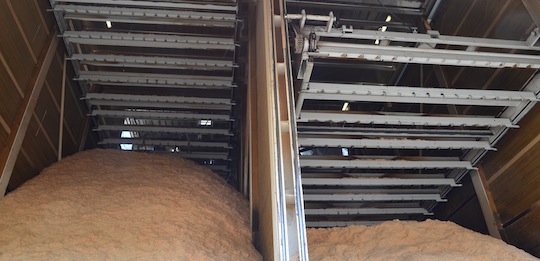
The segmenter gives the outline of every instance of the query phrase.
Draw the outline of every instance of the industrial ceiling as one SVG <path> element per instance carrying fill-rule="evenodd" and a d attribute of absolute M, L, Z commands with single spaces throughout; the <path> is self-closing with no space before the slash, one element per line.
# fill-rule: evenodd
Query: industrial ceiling
<path fill-rule="evenodd" d="M 51 5 L 59 26 L 73 66 L 77 75 L 76 79 L 80 84 L 95 124 L 94 131 L 98 133 L 101 145 L 125 150 L 144 151 L 176 155 L 191 159 L 210 168 L 226 178 L 235 179 L 230 175 L 234 168 L 231 164 L 233 156 L 231 152 L 238 145 L 233 128 L 238 124 L 233 112 L 237 103 L 235 99 L 237 84 L 235 73 L 238 68 L 236 61 L 238 17 L 236 1 L 200 1 L 193 3 L 182 1 L 154 1 L 70 0 L 51 0 Z"/>
<path fill-rule="evenodd" d="M 473 171 L 487 151 L 497 150 L 495 144 L 509 129 L 518 127 L 518 122 L 537 101 L 540 88 L 538 30 L 530 15 L 516 22 L 513 30 L 503 33 L 494 29 L 495 21 L 478 25 L 475 30 L 465 30 L 462 22 L 471 19 L 468 12 L 459 21 L 450 15 L 464 11 L 447 1 L 437 0 L 288 0 L 286 5 L 291 49 L 300 162 L 307 226 L 319 227 L 375 223 L 391 219 L 420 220 L 430 216 L 436 203 L 446 201 L 445 196 L 452 188 L 459 187 L 463 176 Z M 235 179 L 239 160 L 243 81 L 240 36 L 245 28 L 235 1 L 50 0 L 73 66 L 91 113 L 102 146 L 172 154 L 192 159 L 211 168 L 229 180 Z M 527 10 L 519 1 L 500 1 L 505 9 Z"/>

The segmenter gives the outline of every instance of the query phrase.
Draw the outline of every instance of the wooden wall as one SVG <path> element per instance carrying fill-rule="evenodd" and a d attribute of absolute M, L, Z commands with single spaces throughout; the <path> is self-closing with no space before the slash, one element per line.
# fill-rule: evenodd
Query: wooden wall
<path fill-rule="evenodd" d="M 520 122 L 520 128 L 511 130 L 497 146 L 498 151 L 490 154 L 483 161 L 481 165 L 493 201 L 503 234 L 508 242 L 517 246 L 535 255 L 540 258 L 540 128 L 540 106 L 536 105 L 534 109 Z"/>
<path fill-rule="evenodd" d="M 46 52 L 53 38 L 60 34 L 56 29 L 56 23 L 52 14 L 46 11 L 49 7 L 48 1 L 36 0 L 0 0 L 0 32 L 1 36 L 0 45 L 0 151 L 7 152 L 10 135 L 17 125 L 17 116 L 23 112 L 23 101 L 29 90 L 33 85 L 40 69 L 39 62 Z M 8 191 L 15 189 L 27 180 L 35 176 L 44 168 L 57 161 L 58 148 L 62 75 L 62 65 L 65 52 L 63 43 L 61 40 L 49 69 L 24 139 L 21 151 L 18 156 L 14 170 L 8 186 Z M 73 81 L 74 73 L 72 67 L 68 65 L 65 101 L 65 109 L 63 145 L 63 155 L 66 156 L 78 151 L 82 141 L 86 141 L 85 133 L 86 107 L 79 99 L 81 95 L 78 85 Z"/>

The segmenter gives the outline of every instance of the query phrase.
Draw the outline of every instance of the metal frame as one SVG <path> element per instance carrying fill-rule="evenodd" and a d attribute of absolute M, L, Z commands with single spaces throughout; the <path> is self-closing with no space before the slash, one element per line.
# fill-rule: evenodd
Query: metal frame
<path fill-rule="evenodd" d="M 99 144 L 127 144 L 142 145 L 165 146 L 191 147 L 217 148 L 222 148 L 229 149 L 231 148 L 229 144 L 225 142 L 208 142 L 188 141 L 166 140 L 153 140 L 155 139 L 150 140 L 140 139 L 118 138 L 106 138 L 99 142 Z"/>
<path fill-rule="evenodd" d="M 463 169 L 477 169 L 472 166 L 470 162 L 466 161 L 461 161 L 451 160 L 447 161 L 437 160 L 411 161 L 389 160 L 340 160 L 318 159 L 310 159 L 302 158 L 299 165 L 304 168 L 347 168 L 352 169 L 356 168 L 375 169 L 452 169 L 456 168 Z"/>
<path fill-rule="evenodd" d="M 331 186 L 443 186 L 460 187 L 462 184 L 456 184 L 455 180 L 450 178 L 434 179 L 435 178 L 425 179 L 416 178 L 406 179 L 380 178 L 310 178 L 302 178 L 302 183 L 304 186 L 308 185 Z"/>
<path fill-rule="evenodd" d="M 177 112 L 169 112 L 147 111 L 131 111 L 109 110 L 93 110 L 91 113 L 92 116 L 115 117 L 119 117 L 123 118 L 128 117 L 142 118 L 155 119 L 187 119 L 198 120 L 203 119 L 225 121 L 233 121 L 230 115 L 208 114 L 185 113 Z"/>
<path fill-rule="evenodd" d="M 446 199 L 442 199 L 440 194 L 345 194 L 341 195 L 339 194 L 304 194 L 304 201 L 310 202 L 311 201 L 427 201 L 446 202 Z"/>
<path fill-rule="evenodd" d="M 60 36 L 66 39 L 71 43 L 93 45 L 123 46 L 134 47 L 166 48 L 183 49 L 198 49 L 202 50 L 209 49 L 230 50 L 234 50 L 236 45 L 232 39 L 223 38 L 201 37 L 154 34 L 122 33 L 79 31 L 66 31 Z"/>
<path fill-rule="evenodd" d="M 366 124 L 408 125 L 431 126 L 481 126 L 492 127 L 503 126 L 511 128 L 517 128 L 518 126 L 512 123 L 509 119 L 501 118 L 473 117 L 445 117 L 423 116 L 393 115 L 373 115 L 346 113 L 309 112 L 301 112 L 298 122 L 308 122 L 312 121 L 319 122 L 342 122 Z"/>
<path fill-rule="evenodd" d="M 132 86 L 158 87 L 179 88 L 185 88 L 189 87 L 198 88 L 230 88 L 235 86 L 232 82 L 232 77 L 205 76 L 197 75 L 184 75 L 162 74 L 142 74 L 138 73 L 116 72 L 86 71 L 81 71 L 79 75 L 75 80 L 82 81 L 86 81 L 90 83 L 111 85 Z"/>
<path fill-rule="evenodd" d="M 105 5 L 126 6 L 134 6 L 154 8 L 165 8 L 176 9 L 191 10 L 189 9 L 198 10 L 213 10 L 234 12 L 238 11 L 236 5 L 227 5 L 205 4 L 199 4 L 181 3 L 166 1 L 150 1 L 116 0 L 54 0 L 51 2 L 56 3 L 69 3 Z"/>
<path fill-rule="evenodd" d="M 100 93 L 89 93 L 82 99 L 99 100 L 129 101 L 137 102 L 135 101 L 146 102 L 171 103 L 203 104 L 208 105 L 212 104 L 219 105 L 235 105 L 230 99 L 220 98 L 209 98 L 193 97 L 171 96 L 147 95 L 120 94 Z"/>
<path fill-rule="evenodd" d="M 304 211 L 306 215 L 382 215 L 405 214 L 412 214 L 433 215 L 433 213 L 428 211 L 424 208 L 336 208 L 314 209 L 310 209 L 308 208 Z"/>
<path fill-rule="evenodd" d="M 200 128 L 183 128 L 175 127 L 153 126 L 148 126 L 126 125 L 101 125 L 96 128 L 92 130 L 97 131 L 121 131 L 144 132 L 167 133 L 181 133 L 204 134 L 219 135 L 234 136 L 228 129 L 219 129 L 202 127 Z"/>
<path fill-rule="evenodd" d="M 235 13 L 217 13 L 169 10 L 152 9 L 132 8 L 107 7 L 99 6 L 77 5 L 66 5 L 58 4 L 54 6 L 53 11 L 64 13 L 64 18 L 68 20 L 97 21 L 106 21 L 132 23 L 175 25 L 196 25 L 209 26 L 234 27 L 237 21 Z M 146 19 L 151 16 L 153 19 Z"/>
<path fill-rule="evenodd" d="M 356 148 L 376 148 L 399 149 L 473 149 L 496 150 L 494 147 L 493 149 L 488 141 L 457 141 L 435 140 L 403 139 L 395 139 L 391 140 L 387 139 L 362 139 L 328 138 L 309 138 L 301 137 L 299 140 L 299 145 L 305 147 L 333 147 Z"/>
<path fill-rule="evenodd" d="M 87 54 L 74 54 L 68 59 L 78 61 L 84 64 L 101 66 L 120 67 L 143 68 L 172 69 L 183 69 L 185 68 L 206 70 L 231 70 L 237 66 L 232 61 L 220 60 L 198 59 L 177 58 L 154 56 L 113 55 Z"/>

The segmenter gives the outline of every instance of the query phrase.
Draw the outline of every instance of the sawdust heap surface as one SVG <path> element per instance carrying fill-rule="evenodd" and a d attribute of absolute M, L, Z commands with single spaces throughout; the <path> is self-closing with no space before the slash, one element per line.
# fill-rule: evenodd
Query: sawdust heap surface
<path fill-rule="evenodd" d="M 502 241 L 467 229 L 453 223 L 433 220 L 428 220 L 423 222 L 412 222 L 390 221 L 372 227 L 358 226 L 312 229 L 308 229 L 307 233 L 310 261 L 342 260 L 405 261 L 424 261 L 487 260 L 498 260 L 502 261 L 521 260 L 539 260 L 523 251 Z"/>
<path fill-rule="evenodd" d="M 139 153 L 97 149 L 76 154 L 46 169 L 39 175 L 0 201 L 0 260 L 262 260 L 260 255 L 251 243 L 248 202 L 244 197 L 209 170 L 190 161 L 170 156 L 162 156 Z"/>

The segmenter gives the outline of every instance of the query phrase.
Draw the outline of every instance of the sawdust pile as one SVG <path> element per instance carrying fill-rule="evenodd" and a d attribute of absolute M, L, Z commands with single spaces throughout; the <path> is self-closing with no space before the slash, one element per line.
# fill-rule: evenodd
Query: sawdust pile
<path fill-rule="evenodd" d="M 209 170 L 187 160 L 169 156 L 161 156 L 113 150 L 90 150 L 67 158 L 45 170 L 38 176 L 0 201 L 0 260 L 261 260 L 260 256 L 251 243 L 248 203 L 246 199 Z"/>
<path fill-rule="evenodd" d="M 371 227 L 357 226 L 321 229 L 308 229 L 307 233 L 310 261 L 329 260 L 360 260 L 381 261 L 400 260 L 404 261 L 481 260 L 539 260 L 525 252 L 500 240 L 466 229 L 451 222 L 446 222 L 431 220 L 423 222 L 412 222 L 390 221 Z"/>

